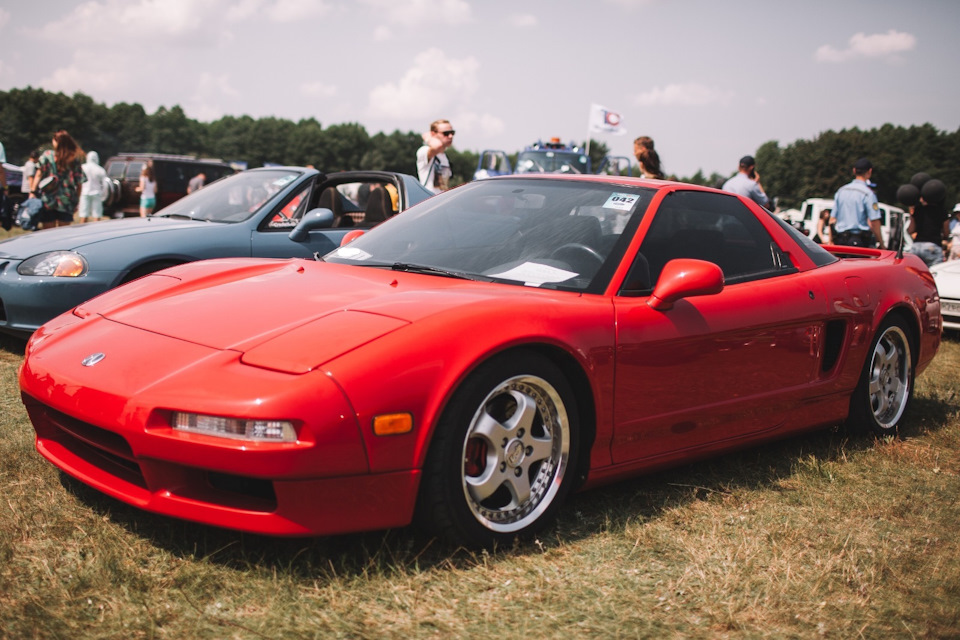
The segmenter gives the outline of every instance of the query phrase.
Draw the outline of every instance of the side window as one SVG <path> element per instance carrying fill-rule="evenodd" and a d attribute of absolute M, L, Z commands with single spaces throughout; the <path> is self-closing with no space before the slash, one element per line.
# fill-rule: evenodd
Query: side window
<path fill-rule="evenodd" d="M 309 200 L 310 187 L 306 186 L 287 200 L 281 208 L 268 218 L 267 223 L 264 230 L 288 230 L 295 227 L 306 211 Z"/>
<path fill-rule="evenodd" d="M 126 163 L 122 162 L 114 162 L 110 164 L 107 172 L 109 178 L 114 179 L 122 179 L 126 165 Z"/>
<path fill-rule="evenodd" d="M 792 269 L 785 254 L 781 252 L 759 220 L 737 198 L 704 192 L 680 191 L 668 195 L 660 205 L 640 248 L 639 261 L 646 261 L 649 272 L 649 287 L 654 286 L 664 265 L 669 261 L 678 258 L 692 258 L 709 261 L 720 266 L 728 284 L 769 277 Z"/>
<path fill-rule="evenodd" d="M 127 169 L 125 175 L 125 180 L 135 182 L 139 181 L 140 174 L 145 163 L 138 161 L 127 163 Z"/>

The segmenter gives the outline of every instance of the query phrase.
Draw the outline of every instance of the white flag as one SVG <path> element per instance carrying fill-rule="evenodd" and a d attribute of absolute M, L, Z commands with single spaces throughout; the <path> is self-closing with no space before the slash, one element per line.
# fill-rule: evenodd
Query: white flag
<path fill-rule="evenodd" d="M 622 125 L 622 119 L 619 113 L 610 110 L 598 104 L 592 104 L 590 109 L 589 124 L 589 132 L 603 132 L 618 135 L 625 135 L 626 131 Z"/>

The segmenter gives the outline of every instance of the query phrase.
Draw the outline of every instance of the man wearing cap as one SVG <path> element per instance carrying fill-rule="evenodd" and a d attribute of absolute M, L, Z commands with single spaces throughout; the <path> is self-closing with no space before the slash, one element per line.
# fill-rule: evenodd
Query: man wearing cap
<path fill-rule="evenodd" d="M 747 155 L 740 159 L 739 164 L 738 173 L 726 181 L 722 186 L 722 190 L 735 193 L 751 199 L 758 204 L 762 206 L 767 206 L 769 200 L 760 183 L 759 176 L 755 170 L 755 159 L 751 156 Z"/>
<path fill-rule="evenodd" d="M 874 248 L 883 244 L 881 230 L 880 214 L 877 197 L 868 185 L 873 168 L 869 160 L 861 157 L 853 166 L 854 179 L 849 183 L 838 190 L 834 199 L 833 216 L 836 220 L 836 236 L 832 241 L 837 245 L 868 247 Z"/>

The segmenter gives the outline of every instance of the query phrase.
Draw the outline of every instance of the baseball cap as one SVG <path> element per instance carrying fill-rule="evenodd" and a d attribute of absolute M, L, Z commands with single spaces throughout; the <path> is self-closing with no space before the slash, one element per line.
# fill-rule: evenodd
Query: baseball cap
<path fill-rule="evenodd" d="M 854 163 L 853 168 L 858 171 L 865 171 L 869 170 L 873 168 L 872 163 L 866 158 L 864 157 L 859 159 Z"/>
<path fill-rule="evenodd" d="M 960 212 L 960 203 L 959 203 L 955 205 L 953 209 L 953 212 Z"/>
<path fill-rule="evenodd" d="M 755 166 L 755 160 L 753 156 L 747 155 L 741 158 L 739 162 L 740 166 Z"/>

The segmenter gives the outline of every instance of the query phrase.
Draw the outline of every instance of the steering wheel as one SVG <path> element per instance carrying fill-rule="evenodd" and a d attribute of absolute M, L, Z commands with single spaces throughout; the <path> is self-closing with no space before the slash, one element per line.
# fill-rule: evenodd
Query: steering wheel
<path fill-rule="evenodd" d="M 581 258 L 586 258 L 588 262 L 595 262 L 597 270 L 603 264 L 604 258 L 594 248 L 582 243 L 567 243 L 557 248 L 550 254 L 550 258 L 562 261 L 570 264 L 571 260 L 575 263 Z"/>

